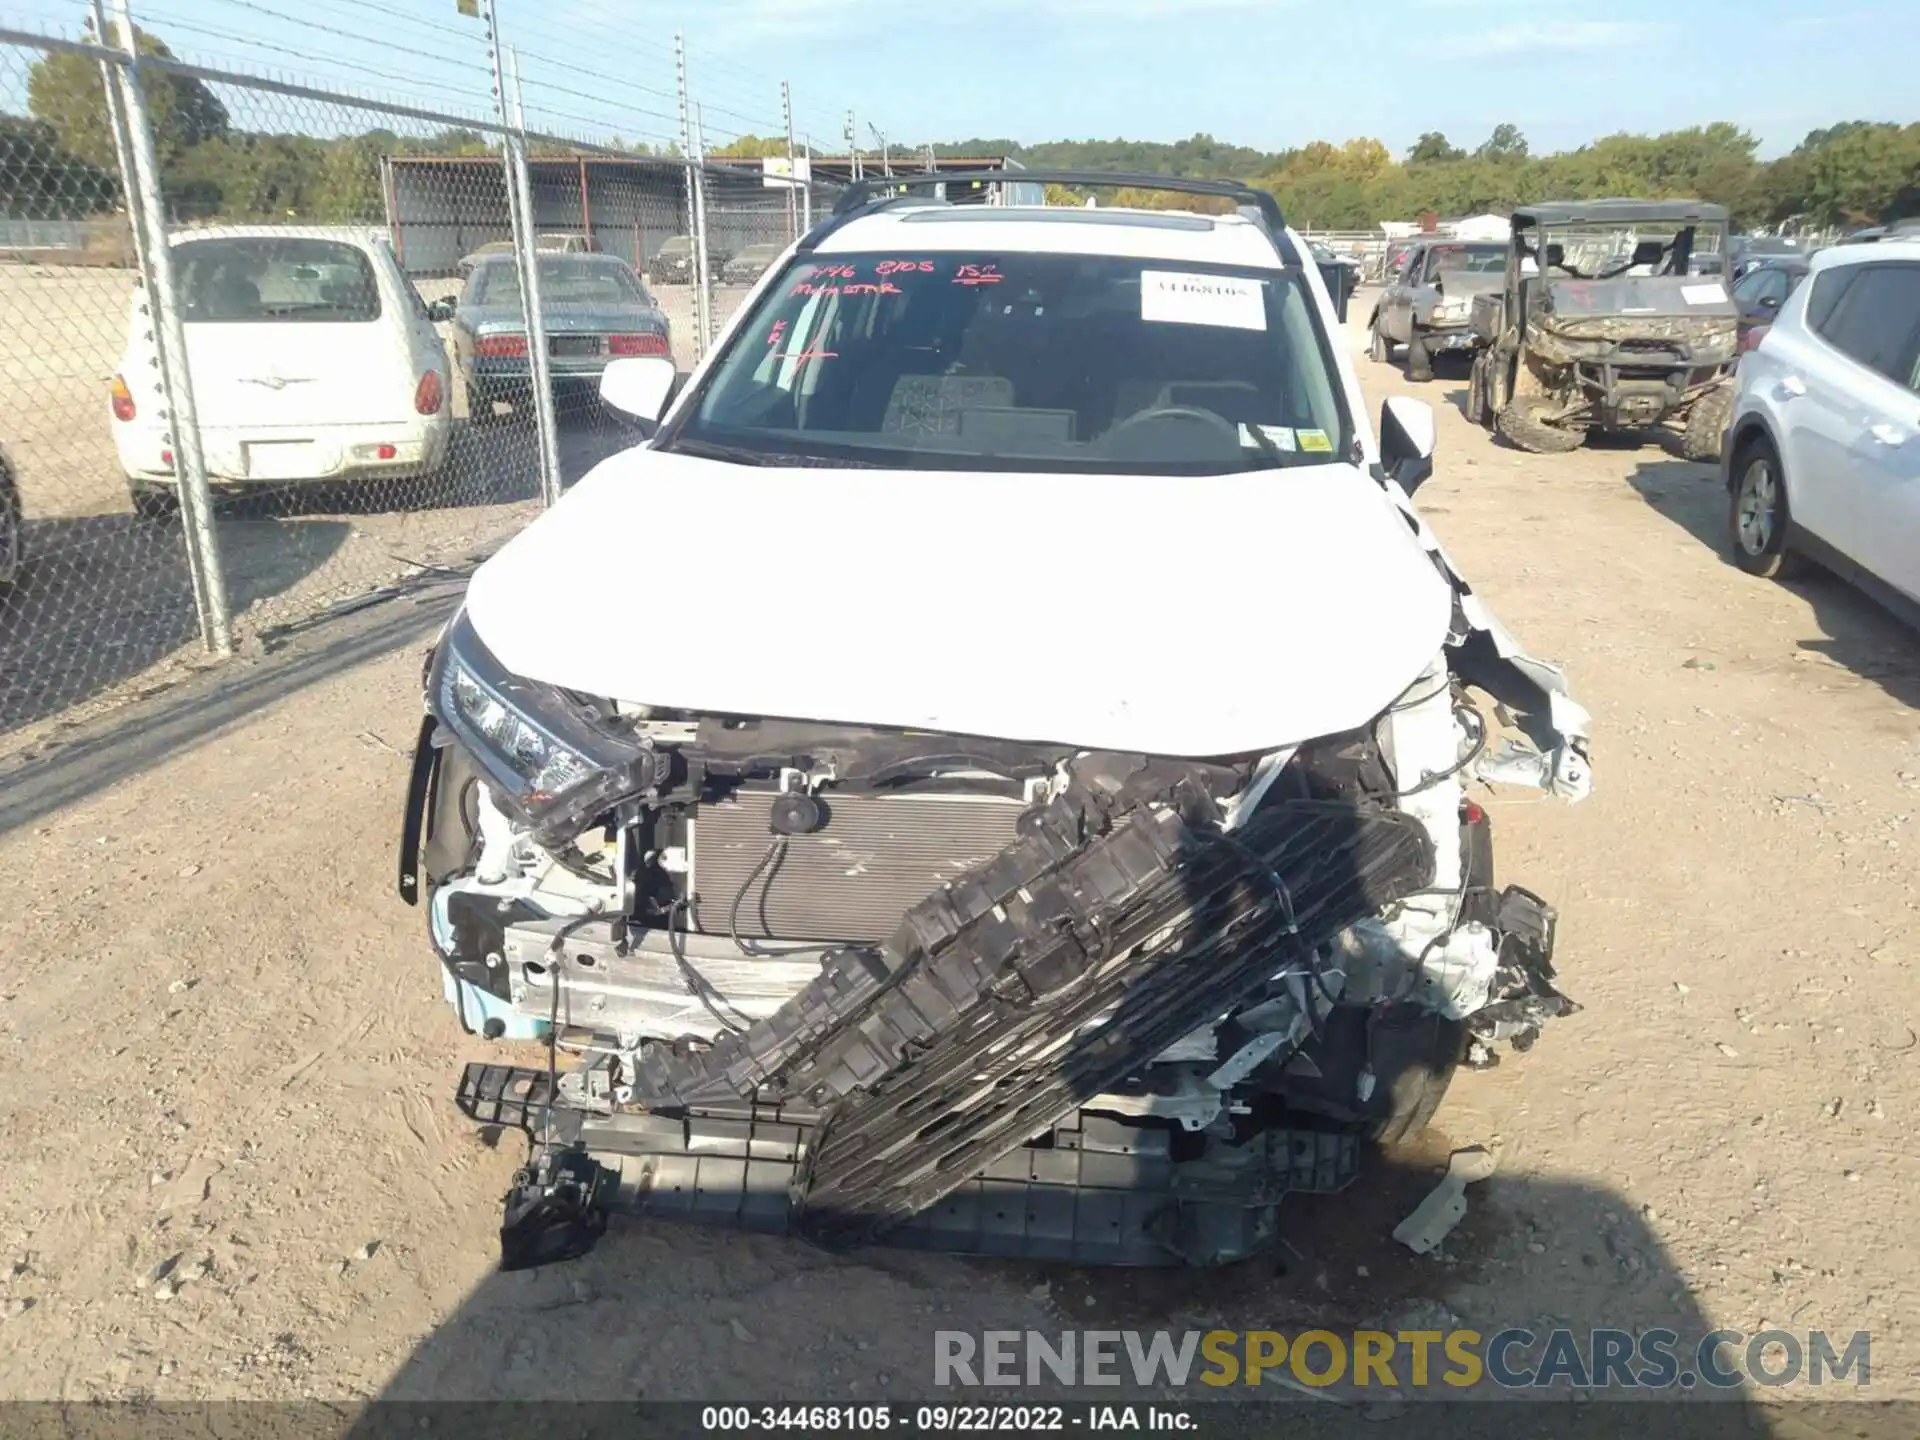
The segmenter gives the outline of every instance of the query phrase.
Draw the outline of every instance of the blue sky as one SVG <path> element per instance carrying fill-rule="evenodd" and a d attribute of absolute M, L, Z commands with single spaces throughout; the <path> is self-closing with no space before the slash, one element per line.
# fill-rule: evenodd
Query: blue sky
<path fill-rule="evenodd" d="M 528 104 L 541 127 L 570 135 L 668 139 L 676 132 L 672 33 L 683 29 L 711 141 L 779 126 L 778 79 L 792 80 L 799 128 L 835 149 L 848 106 L 896 142 L 1006 134 L 1022 140 L 1120 137 L 1169 141 L 1198 132 L 1265 149 L 1371 134 L 1398 153 L 1429 128 L 1470 147 L 1502 121 L 1516 122 L 1539 152 L 1623 129 L 1658 130 L 1728 118 L 1756 133 L 1767 155 L 1789 149 L 1808 129 L 1845 118 L 1920 120 L 1920 3 L 1864 0 L 1820 14 L 1803 0 L 1697 0 L 1682 6 L 1639 0 L 1580 7 L 1581 19 L 1555 19 L 1556 7 L 1526 0 L 915 0 L 498 0 L 503 35 L 521 50 Z M 490 104 L 479 23 L 459 16 L 455 0 L 131 0 L 136 18 L 190 58 L 343 84 L 465 113 Z M 79 0 L 0 0 L 0 21 L 73 34 L 84 8 Z"/>

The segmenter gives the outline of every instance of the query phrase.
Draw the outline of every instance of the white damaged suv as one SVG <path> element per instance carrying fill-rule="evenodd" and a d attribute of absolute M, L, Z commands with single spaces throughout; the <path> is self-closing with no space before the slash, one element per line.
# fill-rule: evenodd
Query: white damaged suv
<path fill-rule="evenodd" d="M 477 1121 L 528 1127 L 541 1142 L 508 1201 L 502 1263 L 515 1268 L 579 1253 L 618 1207 L 814 1237 L 1098 1263 L 1222 1263 L 1274 1242 L 1281 1196 L 1355 1181 L 1364 1139 L 1397 1139 L 1426 1124 L 1458 1063 L 1488 1064 L 1575 1007 L 1553 985 L 1554 910 L 1520 887 L 1497 888 L 1478 782 L 1522 784 L 1577 800 L 1589 791 L 1588 720 L 1553 667 L 1524 654 L 1460 577 L 1408 499 L 1432 468 L 1434 417 L 1419 401 L 1389 399 L 1376 437 L 1312 257 L 1267 194 L 1225 182 L 1023 172 L 1023 182 L 1151 186 L 1199 195 L 1230 214 L 952 204 L 914 190 L 943 176 L 860 186 L 764 275 L 699 370 L 682 384 L 668 360 L 615 361 L 601 393 L 644 425 L 648 441 L 606 461 L 480 569 L 432 656 L 400 854 L 401 896 L 426 908 L 447 997 L 469 1032 L 530 1047 L 465 1072 L 458 1100 Z"/>

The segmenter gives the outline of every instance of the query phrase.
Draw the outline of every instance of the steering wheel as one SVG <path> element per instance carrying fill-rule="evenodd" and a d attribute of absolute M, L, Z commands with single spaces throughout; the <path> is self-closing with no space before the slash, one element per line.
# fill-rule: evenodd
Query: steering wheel
<path fill-rule="evenodd" d="M 1109 428 L 1105 438 L 1110 442 L 1127 431 L 1164 419 L 1170 419 L 1203 424 L 1228 438 L 1237 447 L 1240 442 L 1240 430 L 1234 423 L 1212 411 L 1193 406 L 1167 405 L 1136 412 Z"/>

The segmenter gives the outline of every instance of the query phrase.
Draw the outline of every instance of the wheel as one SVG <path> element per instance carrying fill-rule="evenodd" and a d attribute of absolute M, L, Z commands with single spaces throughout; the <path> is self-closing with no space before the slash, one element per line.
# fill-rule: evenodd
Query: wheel
<path fill-rule="evenodd" d="M 16 582 L 24 566 L 23 540 L 24 520 L 20 498 L 7 472 L 4 459 L 0 457 L 0 593 Z"/>
<path fill-rule="evenodd" d="M 465 387 L 469 423 L 475 426 L 487 426 L 498 423 L 499 417 L 494 407 L 494 398 L 469 381 Z"/>
<path fill-rule="evenodd" d="M 1486 424 L 1489 412 L 1487 393 L 1489 382 L 1488 374 L 1489 360 L 1485 351 L 1473 357 L 1469 373 L 1465 409 L 1465 416 L 1470 423 L 1481 426 Z"/>
<path fill-rule="evenodd" d="M 129 479 L 127 484 L 130 501 L 137 516 L 150 521 L 166 520 L 177 514 L 179 507 L 179 496 L 176 488 Z"/>
<path fill-rule="evenodd" d="M 1551 454 L 1572 452 L 1584 443 L 1585 431 L 1556 428 L 1537 417 L 1547 403 L 1543 397 L 1523 396 L 1514 399 L 1497 411 L 1494 417 L 1496 432 L 1515 447 L 1532 453 Z"/>
<path fill-rule="evenodd" d="M 1434 378 L 1431 358 L 1424 335 L 1416 323 L 1410 329 L 1410 338 L 1407 348 L 1407 376 L 1409 380 L 1419 382 L 1429 381 Z"/>
<path fill-rule="evenodd" d="M 1369 1115 L 1365 1135 L 1384 1145 L 1400 1145 L 1426 1128 L 1441 1105 L 1466 1047 L 1465 1023 L 1413 1006 L 1393 1006 L 1380 1011 L 1374 1019 L 1370 1040 L 1370 1061 L 1375 1077 L 1375 1089 L 1366 1105 Z"/>
<path fill-rule="evenodd" d="M 1747 440 L 1736 457 L 1729 497 L 1729 526 L 1732 560 L 1743 571 L 1765 579 L 1791 573 L 1798 558 L 1784 546 L 1789 522 L 1788 498 L 1778 457 L 1770 442 L 1761 437 Z"/>
<path fill-rule="evenodd" d="M 1325 1016 L 1319 1035 L 1305 1043 L 1299 1053 L 1311 1063 L 1312 1074 L 1286 1073 L 1272 1092 L 1286 1110 L 1326 1117 L 1368 1139 L 1392 1146 L 1425 1129 L 1438 1109 L 1465 1050 L 1466 1025 L 1412 1004 L 1390 1004 L 1377 1007 L 1336 1006 Z"/>
<path fill-rule="evenodd" d="M 1735 391 L 1729 380 L 1700 396 L 1689 411 L 1681 447 L 1683 457 L 1687 460 L 1706 463 L 1717 463 L 1721 455 L 1726 430 L 1731 420 Z"/>
<path fill-rule="evenodd" d="M 1380 318 L 1377 311 L 1370 325 L 1369 358 L 1378 363 L 1390 363 L 1392 358 L 1393 342 L 1387 338 L 1380 327 Z"/>

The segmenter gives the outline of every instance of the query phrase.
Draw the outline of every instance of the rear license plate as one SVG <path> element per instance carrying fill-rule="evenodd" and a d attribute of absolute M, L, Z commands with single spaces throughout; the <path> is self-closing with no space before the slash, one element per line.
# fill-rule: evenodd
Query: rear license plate
<path fill-rule="evenodd" d="M 550 354 L 554 356 L 586 356 L 600 354 L 602 341 L 599 336 L 564 335 L 552 337 L 549 342 Z"/>
<path fill-rule="evenodd" d="M 244 446 L 247 478 L 269 480 L 306 478 L 316 474 L 317 446 L 310 440 L 289 440 L 285 441 L 249 442 Z"/>

